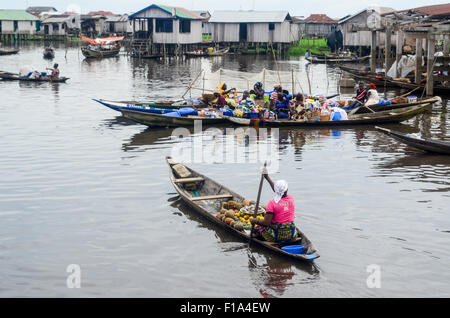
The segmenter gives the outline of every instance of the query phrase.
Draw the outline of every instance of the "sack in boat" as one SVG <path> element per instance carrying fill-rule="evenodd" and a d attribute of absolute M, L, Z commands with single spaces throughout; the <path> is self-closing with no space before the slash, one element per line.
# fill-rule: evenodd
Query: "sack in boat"
<path fill-rule="evenodd" d="M 187 178 L 192 176 L 191 172 L 183 165 L 181 164 L 177 164 L 173 166 L 173 169 L 178 178 Z"/>
<path fill-rule="evenodd" d="M 202 94 L 202 98 L 203 102 L 208 103 L 209 103 L 216 99 L 214 96 L 214 94 Z"/>

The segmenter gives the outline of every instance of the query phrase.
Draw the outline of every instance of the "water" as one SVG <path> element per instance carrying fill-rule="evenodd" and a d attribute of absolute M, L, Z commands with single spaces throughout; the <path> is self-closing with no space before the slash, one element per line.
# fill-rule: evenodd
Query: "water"
<path fill-rule="evenodd" d="M 180 97 L 202 66 L 258 72 L 263 68 L 276 69 L 270 57 L 236 56 L 168 62 L 132 60 L 125 56 L 86 62 L 77 47 L 60 46 L 55 50 L 62 76 L 71 77 L 67 84 L 0 82 L 0 149 L 0 297 L 271 297 L 293 297 L 450 296 L 449 249 L 450 158 L 422 153 L 397 142 L 369 127 L 352 127 L 338 130 L 322 129 L 280 130 L 277 148 L 281 168 L 273 177 L 289 181 L 289 191 L 296 199 L 296 222 L 318 248 L 321 255 L 315 265 L 297 264 L 256 247 L 249 252 L 246 244 L 199 217 L 179 200 L 168 180 L 168 170 L 164 160 L 177 142 L 170 138 L 172 130 L 150 129 L 122 118 L 118 113 L 93 102 L 91 98 L 118 100 L 144 100 Z M 256 198 L 259 166 L 251 163 L 227 164 L 192 164 L 192 167 L 249 198 Z M 406 132 L 419 132 L 428 137 L 449 139 L 448 100 L 435 106 L 432 112 L 391 127 Z M 43 70 L 54 62 L 42 60 L 43 47 L 34 44 L 23 47 L 18 56 L 0 56 L 0 69 L 15 72 L 27 64 Z M 322 65 L 313 65 L 312 91 L 330 94 L 337 92 L 339 71 Z M 81 289 L 68 289 L 66 284 L 68 264 L 78 264 L 81 268 Z M 381 268 L 381 288 L 368 288 L 366 282 L 370 274 L 367 269 L 373 263 Z M 305 69 L 304 61 L 283 60 L 279 64 L 280 70 Z M 266 183 L 261 196 L 264 203 L 271 199 L 271 194 Z M 398 91 L 389 91 L 386 96 L 394 96 Z M 246 146 L 241 144 L 239 149 L 246 153 Z"/>

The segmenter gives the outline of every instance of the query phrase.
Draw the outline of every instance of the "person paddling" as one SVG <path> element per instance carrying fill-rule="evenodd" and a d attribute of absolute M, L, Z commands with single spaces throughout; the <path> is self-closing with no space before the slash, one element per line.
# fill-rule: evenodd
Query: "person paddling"
<path fill-rule="evenodd" d="M 294 198 L 288 194 L 288 183 L 284 180 L 279 180 L 274 183 L 269 176 L 266 168 L 264 166 L 263 171 L 263 175 L 270 185 L 274 192 L 273 198 L 267 205 L 265 219 L 259 220 L 254 218 L 249 222 L 255 224 L 257 232 L 267 241 L 279 243 L 286 243 L 296 239 L 299 235 L 299 231 L 295 225 L 294 221 L 295 215 L 295 207 Z"/>

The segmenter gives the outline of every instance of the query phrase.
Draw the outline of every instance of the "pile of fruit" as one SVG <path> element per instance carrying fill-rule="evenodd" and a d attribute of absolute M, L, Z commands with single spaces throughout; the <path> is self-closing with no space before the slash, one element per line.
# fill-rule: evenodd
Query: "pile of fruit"
<path fill-rule="evenodd" d="M 255 203 L 247 200 L 243 200 L 242 202 L 238 202 L 234 201 L 223 202 L 220 212 L 216 216 L 217 218 L 226 223 L 237 230 L 242 231 L 251 229 L 251 224 L 250 220 L 253 219 L 253 214 L 255 207 Z M 264 207 L 259 207 L 258 212 L 256 219 L 263 220 L 265 215 L 265 211 Z"/>

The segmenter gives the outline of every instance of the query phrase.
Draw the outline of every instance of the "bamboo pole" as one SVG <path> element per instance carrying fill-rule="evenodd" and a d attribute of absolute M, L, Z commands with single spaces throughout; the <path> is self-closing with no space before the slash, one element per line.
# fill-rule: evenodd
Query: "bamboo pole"
<path fill-rule="evenodd" d="M 184 99 L 184 97 L 191 89 L 193 85 L 197 80 L 203 72 L 203 70 L 201 70 L 199 74 L 197 76 L 190 84 L 185 92 L 182 96 L 182 99 Z"/>

